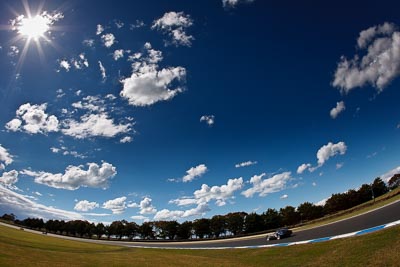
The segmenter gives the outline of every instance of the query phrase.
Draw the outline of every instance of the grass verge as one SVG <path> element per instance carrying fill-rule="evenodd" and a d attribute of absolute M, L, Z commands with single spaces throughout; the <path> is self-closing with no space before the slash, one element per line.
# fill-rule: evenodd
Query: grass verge
<path fill-rule="evenodd" d="M 198 250 L 170 250 L 129 248 L 95 244 L 60 239 L 48 236 L 43 236 L 3 226 L 0 226 L 0 266 L 193 266 L 299 266 L 399 266 L 400 260 L 400 227 L 394 227 L 362 236 L 319 243 L 294 246 L 262 249 Z"/>

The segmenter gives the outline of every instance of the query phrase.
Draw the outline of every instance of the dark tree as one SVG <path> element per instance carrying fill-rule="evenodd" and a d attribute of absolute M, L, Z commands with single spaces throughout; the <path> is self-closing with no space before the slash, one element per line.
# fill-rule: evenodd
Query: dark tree
<path fill-rule="evenodd" d="M 124 234 L 129 238 L 127 239 L 131 240 L 138 234 L 139 228 L 138 224 L 137 224 L 134 222 L 127 222 L 125 225 L 125 229 Z"/>
<path fill-rule="evenodd" d="M 394 189 L 400 186 L 400 173 L 399 173 L 397 174 L 396 174 L 389 179 L 388 184 L 390 188 L 390 189 Z"/>
<path fill-rule="evenodd" d="M 226 216 L 216 215 L 212 217 L 210 221 L 210 228 L 213 235 L 217 238 L 222 234 L 225 234 L 226 230 L 226 225 L 227 225 L 225 217 Z"/>
<path fill-rule="evenodd" d="M 277 210 L 269 208 L 268 210 L 261 215 L 263 220 L 265 230 L 278 228 L 281 224 L 281 218 Z"/>
<path fill-rule="evenodd" d="M 204 218 L 200 219 L 196 219 L 193 223 L 193 228 L 195 235 L 199 237 L 201 239 L 205 237 L 206 235 L 207 237 L 211 236 L 210 219 Z"/>
<path fill-rule="evenodd" d="M 106 233 L 106 229 L 103 223 L 98 223 L 93 230 L 93 233 L 98 237 L 96 238 L 100 239 L 102 235 Z"/>
<path fill-rule="evenodd" d="M 285 208 L 281 208 L 279 212 L 280 215 L 282 219 L 282 224 L 286 226 L 294 225 L 300 222 L 300 216 L 299 214 L 294 207 L 290 206 L 286 206 Z"/>
<path fill-rule="evenodd" d="M 301 221 L 307 221 L 322 217 L 323 215 L 323 207 L 321 206 L 317 206 L 309 202 L 305 202 L 305 203 L 300 204 L 297 209 L 298 214 L 299 213 Z"/>
<path fill-rule="evenodd" d="M 151 222 L 144 222 L 139 228 L 139 234 L 141 235 L 142 239 L 154 239 L 155 237 L 155 235 L 153 229 L 153 223 Z"/>
<path fill-rule="evenodd" d="M 181 239 L 179 240 L 185 239 L 189 239 L 192 235 L 192 222 L 190 221 L 186 221 L 178 225 L 177 234 L 177 239 Z"/>
<path fill-rule="evenodd" d="M 1 219 L 8 221 L 13 222 L 15 221 L 16 217 L 13 213 L 9 214 L 5 214 L 1 217 L 0 218 Z"/>
<path fill-rule="evenodd" d="M 262 216 L 256 213 L 250 213 L 245 217 L 244 226 L 244 231 L 247 233 L 253 233 L 257 232 L 265 230 L 264 229 L 264 224 Z"/>
<path fill-rule="evenodd" d="M 235 212 L 233 213 L 229 213 L 226 215 L 225 216 L 226 220 L 226 224 L 227 230 L 231 232 L 234 236 L 235 235 L 242 233 L 244 230 L 244 222 L 245 218 L 247 215 L 247 213 L 243 212 Z"/>
<path fill-rule="evenodd" d="M 388 192 L 389 190 L 385 183 L 380 177 L 378 177 L 373 181 L 372 186 L 372 188 L 374 195 L 375 198 L 380 196 Z"/>
<path fill-rule="evenodd" d="M 110 234 L 115 236 L 120 240 L 121 240 L 124 233 L 124 229 L 125 227 L 123 222 L 121 221 L 113 221 L 110 226 L 109 229 Z"/>

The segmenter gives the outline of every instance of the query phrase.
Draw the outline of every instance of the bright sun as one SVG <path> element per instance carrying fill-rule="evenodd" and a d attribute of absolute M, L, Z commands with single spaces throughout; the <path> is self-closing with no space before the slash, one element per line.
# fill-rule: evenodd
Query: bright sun
<path fill-rule="evenodd" d="M 18 29 L 18 33 L 29 38 L 30 39 L 32 38 L 36 40 L 41 37 L 44 37 L 44 35 L 50 28 L 51 21 L 47 18 L 40 15 L 30 18 L 22 18 L 17 29 Z"/>

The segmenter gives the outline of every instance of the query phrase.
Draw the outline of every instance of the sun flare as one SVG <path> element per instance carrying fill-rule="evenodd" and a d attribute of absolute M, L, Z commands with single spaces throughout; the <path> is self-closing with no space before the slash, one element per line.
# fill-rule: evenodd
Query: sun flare
<path fill-rule="evenodd" d="M 45 17 L 41 16 L 42 15 L 37 15 L 37 16 L 30 18 L 22 18 L 20 22 L 20 26 L 17 27 L 18 31 L 18 33 L 29 38 L 37 39 L 41 37 L 44 37 L 44 35 L 50 28 L 51 21 Z"/>

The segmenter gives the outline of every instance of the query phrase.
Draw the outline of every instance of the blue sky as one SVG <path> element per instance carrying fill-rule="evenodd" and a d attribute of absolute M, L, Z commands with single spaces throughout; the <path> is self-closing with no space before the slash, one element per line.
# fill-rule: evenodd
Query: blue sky
<path fill-rule="evenodd" d="M 399 4 L 393 1 L 366 1 L 350 4 L 343 1 L 332 3 L 299 3 L 292 1 L 273 3 L 257 0 L 153 1 L 121 1 L 2 1 L 0 9 L 0 107 L 0 213 L 13 212 L 22 218 L 29 216 L 64 219 L 83 219 L 106 222 L 122 219 L 133 220 L 139 223 L 148 220 L 188 220 L 236 211 L 259 212 L 288 205 L 296 206 L 306 201 L 317 203 L 336 193 L 370 182 L 378 175 L 385 179 L 400 170 L 399 148 L 400 120 L 399 100 L 400 50 L 400 22 L 396 11 Z"/>

